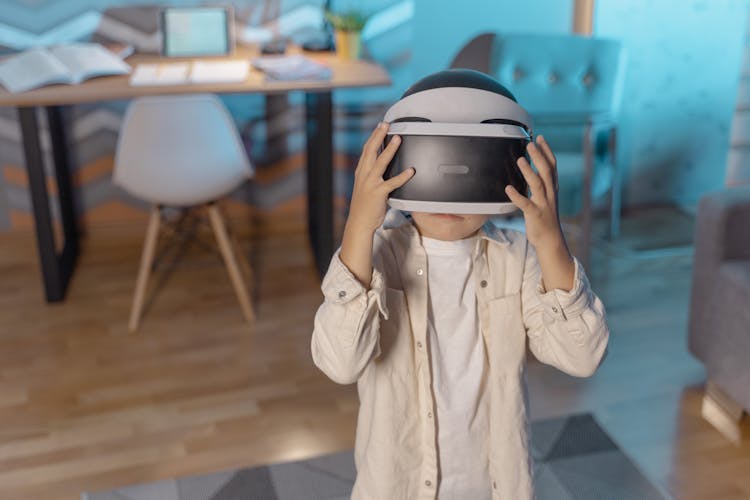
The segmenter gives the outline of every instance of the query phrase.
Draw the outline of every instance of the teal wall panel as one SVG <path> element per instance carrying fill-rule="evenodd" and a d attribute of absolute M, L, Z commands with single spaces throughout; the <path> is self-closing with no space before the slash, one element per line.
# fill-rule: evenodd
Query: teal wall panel
<path fill-rule="evenodd" d="M 422 0 L 415 3 L 413 58 L 412 69 L 414 77 L 420 77 L 435 71 L 446 69 L 461 47 L 475 36 L 484 32 L 526 32 L 565 33 L 571 31 L 573 10 L 573 0 L 529 0 L 521 2 L 512 0 L 496 0 L 492 1 L 478 0 Z"/>
<path fill-rule="evenodd" d="M 626 179 L 626 204 L 645 204 L 669 202 L 692 208 L 703 193 L 722 188 L 725 181 L 729 136 L 737 95 L 749 2 L 741 0 L 598 0 L 595 13 L 595 35 L 622 39 L 628 54 L 628 66 L 621 120 L 619 152 Z"/>

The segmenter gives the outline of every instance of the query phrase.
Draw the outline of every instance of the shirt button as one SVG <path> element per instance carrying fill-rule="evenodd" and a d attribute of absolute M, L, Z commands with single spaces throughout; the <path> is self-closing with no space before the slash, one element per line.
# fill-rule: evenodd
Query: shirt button
<path fill-rule="evenodd" d="M 346 295 L 346 291 L 342 290 L 343 291 L 339 291 L 338 296 L 340 298 L 344 298 Z"/>
<path fill-rule="evenodd" d="M 431 482 L 430 480 L 426 480 L 425 483 L 426 486 L 430 487 L 432 483 Z"/>
<path fill-rule="evenodd" d="M 418 276 L 422 276 L 424 272 L 422 268 L 418 268 L 416 272 L 416 273 Z"/>
<path fill-rule="evenodd" d="M 483 288 L 485 288 L 487 285 L 487 281 L 485 280 L 483 280 L 480 282 L 480 286 Z"/>
<path fill-rule="evenodd" d="M 417 342 L 417 346 L 420 350 L 422 348 L 422 344 L 421 341 L 419 341 Z"/>
<path fill-rule="evenodd" d="M 430 412 L 428 412 L 427 417 L 431 419 L 432 417 L 432 413 Z"/>
<path fill-rule="evenodd" d="M 556 313 L 558 312 L 558 308 L 553 306 L 552 309 L 553 312 Z"/>

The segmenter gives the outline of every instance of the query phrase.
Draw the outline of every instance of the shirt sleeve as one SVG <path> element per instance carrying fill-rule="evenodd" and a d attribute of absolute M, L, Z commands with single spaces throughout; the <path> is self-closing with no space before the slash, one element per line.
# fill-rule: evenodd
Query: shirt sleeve
<path fill-rule="evenodd" d="M 324 297 L 324 301 L 316 312 L 311 343 L 313 361 L 327 376 L 337 383 L 346 384 L 356 382 L 370 361 L 380 354 L 379 339 L 380 317 L 387 319 L 388 315 L 385 298 L 385 287 L 382 273 L 374 268 L 369 290 L 365 288 L 340 259 L 339 250 L 334 255 L 321 286 Z"/>
<path fill-rule="evenodd" d="M 583 267 L 575 257 L 574 286 L 568 291 L 557 289 L 546 291 L 542 284 L 541 270 L 533 247 L 528 243 L 522 290 L 522 303 L 524 322 L 529 340 L 529 348 L 538 360 L 544 363 L 549 364 L 573 376 L 586 377 L 594 373 L 606 354 L 609 335 L 604 305 L 591 288 Z"/>
<path fill-rule="evenodd" d="M 589 304 L 590 295 L 587 287 L 588 283 L 584 283 L 585 275 L 582 266 L 577 258 L 574 258 L 574 277 L 572 289 L 568 291 L 560 289 L 554 289 L 550 291 L 546 291 L 543 284 L 541 273 L 539 273 L 536 288 L 539 299 L 545 307 L 547 313 L 557 319 L 564 320 L 569 316 L 573 317 L 582 313 Z"/>
<path fill-rule="evenodd" d="M 325 300 L 335 304 L 345 304 L 353 300 L 363 300 L 367 301 L 374 300 L 381 314 L 387 319 L 388 315 L 385 298 L 385 287 L 382 273 L 374 267 L 369 289 L 365 288 L 361 283 L 341 260 L 340 249 L 335 252 L 321 286 Z"/>

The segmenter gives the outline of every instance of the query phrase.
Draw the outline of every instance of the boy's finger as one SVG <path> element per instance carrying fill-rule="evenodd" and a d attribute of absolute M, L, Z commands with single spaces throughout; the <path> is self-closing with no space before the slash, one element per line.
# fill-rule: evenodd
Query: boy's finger
<path fill-rule="evenodd" d="M 544 137 L 540 134 L 537 138 L 537 143 L 540 149 L 546 158 L 551 168 L 552 174 L 554 181 L 554 186 L 556 192 L 559 188 L 558 181 L 557 162 L 556 158 L 551 148 Z"/>
<path fill-rule="evenodd" d="M 411 167 L 396 176 L 391 178 L 384 182 L 384 184 L 389 193 L 394 190 L 402 186 L 410 179 L 411 179 L 415 172 L 415 168 Z"/>
<path fill-rule="evenodd" d="M 507 185 L 505 188 L 505 191 L 511 201 L 520 209 L 524 212 L 534 204 L 526 197 L 522 195 L 511 185 Z"/>
<path fill-rule="evenodd" d="M 374 160 L 378 150 L 384 139 L 388 129 L 388 123 L 384 122 L 380 122 L 367 141 L 363 149 L 363 157 Z"/>
<path fill-rule="evenodd" d="M 549 144 L 543 136 L 539 135 L 536 142 L 537 145 L 545 156 L 548 162 L 552 167 L 556 169 L 557 164 L 555 156 Z"/>
<path fill-rule="evenodd" d="M 525 157 L 521 157 L 516 161 L 523 175 L 531 190 L 533 196 L 545 196 L 544 183 L 537 173 L 533 171 L 528 161 Z"/>
<path fill-rule="evenodd" d="M 553 192 L 555 183 L 553 173 L 547 159 L 536 144 L 530 142 L 527 147 L 527 150 L 539 173 L 539 175 L 543 181 L 545 190 L 545 195 L 550 192 Z"/>
<path fill-rule="evenodd" d="M 382 176 L 391 160 L 392 160 L 401 142 L 400 136 L 394 135 L 386 147 L 377 158 L 373 172 L 374 174 Z"/>

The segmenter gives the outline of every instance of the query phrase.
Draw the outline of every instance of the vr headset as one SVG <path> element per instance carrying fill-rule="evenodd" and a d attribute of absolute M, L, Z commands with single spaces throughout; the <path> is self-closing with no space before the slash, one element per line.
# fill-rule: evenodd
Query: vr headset
<path fill-rule="evenodd" d="M 385 145 L 397 134 L 403 140 L 384 174 L 386 180 L 411 167 L 415 169 L 414 176 L 401 187 L 391 192 L 388 203 L 394 208 L 406 211 L 465 214 L 502 214 L 517 210 L 505 193 L 505 186 L 509 184 L 525 195 L 529 189 L 516 163 L 519 158 L 526 155 L 526 146 L 532 140 L 531 119 L 508 90 L 488 75 L 474 70 L 452 69 L 427 76 L 410 87 L 398 102 L 389 108 L 383 120 L 390 123 Z"/>

